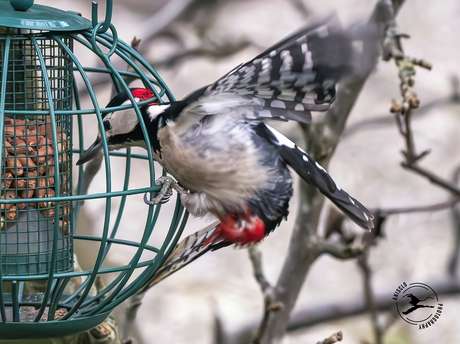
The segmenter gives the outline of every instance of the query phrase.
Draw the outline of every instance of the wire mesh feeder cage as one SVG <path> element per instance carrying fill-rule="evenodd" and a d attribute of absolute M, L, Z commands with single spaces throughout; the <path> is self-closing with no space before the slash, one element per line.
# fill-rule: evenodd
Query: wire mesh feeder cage
<path fill-rule="evenodd" d="M 44 6 L 27 4 L 28 0 L 0 1 L 0 133 L 3 145 L 0 151 L 1 165 L 0 297 L 0 339 L 19 339 L 57 337 L 89 329 L 101 323 L 115 307 L 138 291 L 153 275 L 175 245 L 186 223 L 187 215 L 178 198 L 169 228 L 156 246 L 148 245 L 162 206 L 148 208 L 143 232 L 138 242 L 117 237 L 118 231 L 128 196 L 157 191 L 154 164 L 150 150 L 145 155 L 126 152 L 109 153 L 105 140 L 103 150 L 105 174 L 105 192 L 83 195 L 84 173 L 82 166 L 74 170 L 72 154 L 81 154 L 84 149 L 84 117 L 93 115 L 102 131 L 101 114 L 124 108 L 135 107 L 144 135 L 148 140 L 138 105 L 173 98 L 168 88 L 157 74 L 133 48 L 118 39 L 116 30 L 110 22 L 113 1 L 108 0 L 105 20 L 97 23 L 97 4 L 93 2 L 92 22 L 73 12 L 67 12 Z M 137 104 L 131 96 L 131 104 L 113 108 L 100 108 L 89 78 L 90 74 L 109 78 L 117 92 L 127 91 L 129 83 L 136 80 L 155 94 L 154 98 Z M 76 226 L 78 214 L 83 200 L 104 200 L 105 210 L 101 234 L 97 236 L 77 233 Z M 78 242 L 96 242 L 98 246 L 93 268 L 86 270 L 75 269 L 73 244 Z M 148 187 L 129 189 L 131 165 L 136 159 L 148 163 Z M 109 252 L 121 246 L 134 248 L 128 264 L 112 267 L 102 266 Z M 110 154 L 120 157 L 125 161 L 124 182 L 120 190 L 112 190 Z M 97 58 L 104 68 L 85 68 L 74 53 L 77 48 Z M 115 275 L 111 283 L 94 291 L 98 275 L 109 274 Z M 119 71 L 111 63 L 115 58 L 129 65 L 129 71 Z M 80 101 L 83 93 L 90 98 L 92 106 L 83 108 Z M 112 216 L 112 199 L 119 199 L 119 205 L 116 217 Z M 144 258 L 144 252 L 152 253 L 148 258 Z"/>

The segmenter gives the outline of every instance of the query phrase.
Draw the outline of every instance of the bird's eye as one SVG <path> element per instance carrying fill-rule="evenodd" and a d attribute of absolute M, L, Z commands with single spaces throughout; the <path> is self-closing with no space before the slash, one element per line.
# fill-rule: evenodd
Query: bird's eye
<path fill-rule="evenodd" d="M 111 130 L 111 125 L 110 121 L 104 121 L 103 123 L 105 131 L 107 131 Z"/>

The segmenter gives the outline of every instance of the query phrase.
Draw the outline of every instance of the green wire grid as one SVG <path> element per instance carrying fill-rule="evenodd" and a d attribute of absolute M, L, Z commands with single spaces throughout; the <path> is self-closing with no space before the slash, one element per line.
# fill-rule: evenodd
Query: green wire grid
<path fill-rule="evenodd" d="M 23 221 L 27 226 L 25 244 L 38 246 L 39 262 L 30 259 L 31 251 L 26 251 L 28 258 L 21 264 L 10 260 L 8 249 L 12 246 L 18 247 L 21 238 L 18 231 L 13 233 L 14 240 L 9 237 L 7 220 L 0 236 L 0 329 L 1 339 L 22 339 L 56 337 L 89 329 L 97 325 L 107 317 L 112 309 L 134 294 L 147 283 L 175 246 L 185 226 L 188 215 L 177 197 L 174 212 L 160 246 L 148 245 L 160 214 L 161 206 L 149 207 L 142 236 L 138 242 L 117 238 L 128 196 L 160 191 L 156 183 L 153 155 L 149 149 L 145 154 L 132 154 L 130 148 L 123 152 L 109 152 L 104 137 L 103 144 L 103 166 L 105 170 L 105 192 L 82 195 L 84 166 L 78 168 L 75 187 L 72 192 L 72 154 L 82 154 L 86 146 L 83 135 L 83 116 L 96 116 L 99 131 L 103 131 L 102 114 L 131 107 L 136 111 L 147 145 L 150 146 L 146 127 L 139 110 L 139 105 L 151 103 L 153 99 L 163 102 L 163 98 L 174 100 L 170 90 L 152 67 L 129 45 L 119 40 L 115 28 L 106 21 L 94 24 L 98 20 L 93 18 L 93 30 L 59 32 L 0 28 L 0 141 L 4 142 L 15 138 L 10 129 L 17 124 L 5 124 L 6 118 L 28 122 L 40 121 L 41 125 L 50 125 L 52 146 L 65 145 L 63 152 L 54 150 L 54 179 L 54 196 L 45 197 L 48 204 L 53 204 L 54 219 L 46 222 L 46 237 L 38 220 L 30 216 L 31 211 L 18 210 L 13 225 Z M 156 96 L 152 99 L 137 104 L 128 92 L 132 104 L 111 108 L 100 107 L 89 76 L 108 76 L 117 92 L 128 91 L 129 86 L 125 79 L 138 80 Z M 82 200 L 105 199 L 104 222 L 100 236 L 85 235 L 74 232 Z M 73 271 L 73 247 L 75 241 L 99 243 L 97 257 L 91 270 Z M 149 168 L 145 172 L 150 187 L 133 189 L 129 187 L 132 159 L 147 161 Z M 136 249 L 127 265 L 113 267 L 101 267 L 109 252 L 117 250 L 120 246 L 132 247 Z M 121 191 L 112 189 L 110 156 L 125 158 L 124 181 Z M 46 210 L 33 206 L 44 201 L 35 195 L 24 199 L 0 199 L 2 208 L 24 204 L 26 209 Z M 74 51 L 77 47 L 97 56 L 105 67 L 101 68 L 83 67 Z M 103 274 L 116 274 L 112 282 L 96 293 L 92 293 L 97 276 Z M 76 80 L 81 81 L 92 104 L 91 108 L 82 108 Z M 130 72 L 117 70 L 110 61 L 115 57 L 130 67 Z M 69 282 L 78 277 L 86 278 L 74 291 L 65 292 Z M 115 197 L 121 199 L 115 219 L 111 221 L 112 201 Z M 73 119 L 75 119 L 78 145 L 73 146 L 72 132 Z M 32 223 L 38 223 L 38 239 L 33 236 Z M 152 252 L 153 258 L 142 258 L 143 251 Z M 40 292 L 30 291 L 30 285 L 40 286 Z M 26 187 L 14 189 L 16 193 L 30 190 Z M 4 148 L 0 152 L 0 161 L 5 158 Z M 27 215 L 19 221 L 21 211 Z M 19 167 L 14 165 L 16 174 Z M 115 171 L 120 176 L 123 171 Z M 137 269 L 137 277 L 132 276 Z M 26 53 L 21 55 L 18 49 Z"/>

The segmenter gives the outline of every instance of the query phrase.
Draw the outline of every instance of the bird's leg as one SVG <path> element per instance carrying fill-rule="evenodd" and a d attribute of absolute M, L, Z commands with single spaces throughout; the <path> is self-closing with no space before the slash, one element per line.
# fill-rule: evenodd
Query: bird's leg
<path fill-rule="evenodd" d="M 162 204 L 168 202 L 172 194 L 172 189 L 176 190 L 180 194 L 185 194 L 189 192 L 179 185 L 177 181 L 172 178 L 168 176 L 162 176 L 155 181 L 155 185 L 162 185 L 161 189 L 155 197 L 150 200 L 148 200 L 147 192 L 144 196 L 144 202 L 149 205 L 153 206 L 154 205 Z"/>

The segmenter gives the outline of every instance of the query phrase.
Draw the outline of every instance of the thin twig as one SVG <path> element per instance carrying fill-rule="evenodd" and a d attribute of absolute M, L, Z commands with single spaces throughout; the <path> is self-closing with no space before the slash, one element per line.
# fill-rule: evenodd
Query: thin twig
<path fill-rule="evenodd" d="M 372 273 L 368 263 L 369 247 L 367 247 L 362 255 L 357 259 L 358 265 L 362 273 L 363 278 L 364 292 L 365 302 L 369 312 L 373 329 L 374 330 L 375 342 L 377 344 L 383 344 L 383 329 L 378 316 L 377 307 L 376 309 L 374 294 L 372 284 Z"/>
<path fill-rule="evenodd" d="M 262 266 L 262 256 L 260 250 L 256 246 L 252 246 L 248 248 L 249 257 L 253 268 L 254 276 L 264 294 L 271 293 L 272 291 L 272 287 L 265 277 Z"/>
<path fill-rule="evenodd" d="M 136 322 L 137 313 L 142 303 L 145 293 L 141 293 L 139 294 L 135 294 L 129 298 L 129 303 L 128 307 L 124 311 L 124 317 L 120 335 L 121 340 L 126 340 L 130 338 L 133 334 L 133 329 L 135 328 Z"/>
<path fill-rule="evenodd" d="M 411 163 L 413 164 L 406 164 L 405 161 L 402 165 L 402 166 L 419 174 L 427 178 L 430 182 L 443 188 L 447 190 L 453 194 L 458 197 L 460 197 L 460 189 L 451 183 L 444 179 L 436 175 L 430 171 L 417 165 L 418 164 Z"/>
<path fill-rule="evenodd" d="M 381 114 L 383 115 L 373 116 L 373 118 L 365 119 L 356 122 L 348 126 L 342 136 L 342 139 L 349 138 L 363 130 L 372 129 L 380 129 L 384 126 L 389 127 L 394 126 L 395 120 L 386 114 Z M 430 114 L 433 109 L 438 109 L 443 106 L 454 104 L 460 104 L 460 95 L 456 93 L 452 93 L 452 95 L 431 101 L 427 103 L 422 104 L 413 115 L 413 119 L 419 119 L 426 115 Z"/>
<path fill-rule="evenodd" d="M 424 206 L 409 207 L 393 208 L 381 209 L 377 209 L 370 211 L 373 213 L 378 213 L 382 216 L 387 216 L 392 215 L 412 213 L 419 212 L 429 212 L 440 211 L 451 208 L 460 202 L 460 198 L 455 198 L 450 200 L 442 202 Z"/>
<path fill-rule="evenodd" d="M 262 258 L 260 250 L 255 246 L 251 246 L 248 250 L 249 255 L 253 268 L 254 276 L 260 287 L 264 296 L 264 314 L 261 323 L 257 332 L 252 339 L 251 343 L 256 344 L 260 344 L 261 336 L 266 330 L 270 313 L 281 309 L 285 306 L 279 302 L 273 302 L 273 295 L 274 291 L 271 285 L 265 277 L 262 268 Z"/>
<path fill-rule="evenodd" d="M 401 103 L 393 101 L 390 112 L 395 113 L 396 121 L 400 129 L 400 132 L 404 139 L 406 148 L 403 152 L 404 160 L 401 165 L 405 168 L 425 177 L 431 182 L 445 189 L 458 197 L 460 196 L 460 189 L 452 183 L 438 176 L 432 172 L 424 168 L 419 166 L 418 162 L 430 152 L 428 150 L 421 153 L 417 153 L 415 146 L 411 125 L 413 110 L 418 108 L 420 103 L 416 93 L 412 89 L 414 82 L 412 78 L 415 74 L 415 66 L 419 66 L 427 69 L 431 69 L 431 65 L 424 60 L 411 58 L 405 55 L 402 47 L 401 40 L 405 35 L 401 34 L 394 23 L 387 31 L 387 35 L 386 39 L 387 43 L 384 47 L 388 50 L 383 54 L 390 58 L 394 58 L 399 72 L 401 94 L 403 99 Z"/>
<path fill-rule="evenodd" d="M 361 247 L 353 247 L 353 246 L 335 242 L 331 242 L 327 240 L 325 240 L 320 243 L 321 247 L 321 252 L 332 256 L 339 259 L 349 259 L 358 257 L 362 255 L 363 251 Z"/>
<path fill-rule="evenodd" d="M 454 229 L 455 243 L 452 249 L 451 256 L 448 262 L 448 267 L 447 265 L 448 273 L 453 277 L 457 277 L 458 273 L 459 256 L 460 248 L 460 209 L 457 207 L 453 207 L 451 212 L 451 216 L 454 224 Z M 460 180 L 460 166 L 455 169 L 453 175 L 453 179 L 452 181 L 454 185 L 458 185 Z"/>
<path fill-rule="evenodd" d="M 219 310 L 217 304 L 213 298 L 212 300 L 214 321 L 212 335 L 212 342 L 215 344 L 220 344 L 224 343 L 226 335 L 222 321 Z"/>

